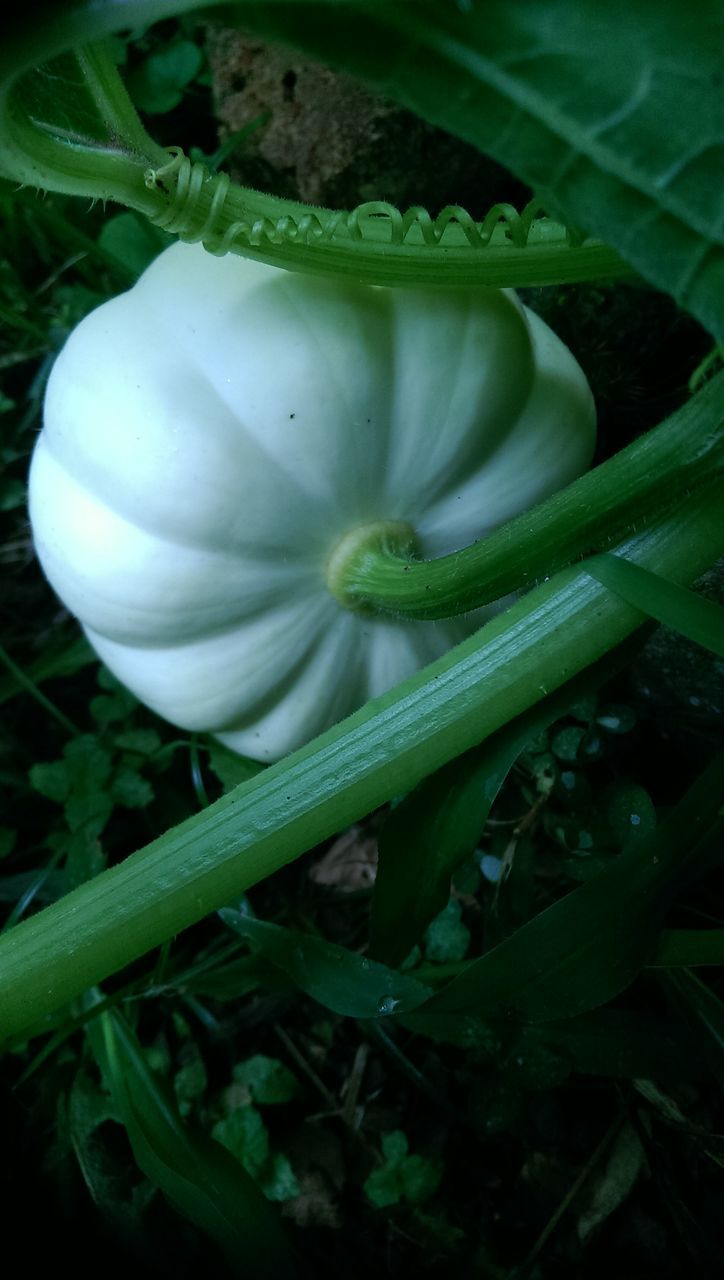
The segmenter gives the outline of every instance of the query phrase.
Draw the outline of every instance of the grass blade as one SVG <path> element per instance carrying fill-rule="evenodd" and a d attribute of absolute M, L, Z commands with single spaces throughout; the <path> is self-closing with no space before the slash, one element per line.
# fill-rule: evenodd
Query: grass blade
<path fill-rule="evenodd" d="M 379 837 L 379 864 L 372 901 L 370 953 L 388 965 L 398 965 L 403 961 L 433 918 L 444 908 L 449 896 L 451 875 L 460 862 L 474 850 L 492 805 L 508 773 L 530 735 L 526 729 L 504 730 L 489 742 L 444 767 L 411 793 L 390 815 Z"/>
<path fill-rule="evenodd" d="M 724 607 L 618 556 L 605 554 L 586 560 L 582 566 L 592 577 L 638 609 L 724 659 Z"/>
<path fill-rule="evenodd" d="M 180 1118 L 175 1103 L 149 1068 L 138 1040 L 122 1015 L 115 1011 L 102 1014 L 89 1028 L 89 1039 L 102 1073 L 110 1086 L 115 1106 L 125 1126 L 138 1166 L 180 1212 L 217 1242 L 238 1275 L 254 1280 L 292 1277 L 293 1269 L 275 1212 L 241 1164 L 223 1146 L 201 1134 L 193 1133 Z"/>
<path fill-rule="evenodd" d="M 224 910 L 219 913 L 223 921 L 239 935 L 249 940 L 265 960 L 281 968 L 298 988 L 332 1011 L 344 1016 L 367 1019 L 409 1010 L 423 1003 L 431 991 L 414 978 L 403 974 L 351 951 L 316 937 L 269 923 L 229 910 Z"/>

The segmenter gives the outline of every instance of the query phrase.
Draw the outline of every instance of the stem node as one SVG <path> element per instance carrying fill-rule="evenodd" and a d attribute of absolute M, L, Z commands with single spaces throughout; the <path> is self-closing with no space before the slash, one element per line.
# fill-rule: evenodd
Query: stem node
<path fill-rule="evenodd" d="M 407 570 L 410 563 L 421 554 L 416 532 L 407 522 L 380 521 L 354 528 L 346 533 L 335 546 L 327 562 L 326 571 L 326 580 L 329 591 L 341 606 L 356 612 L 375 616 L 380 610 L 360 597 L 352 585 L 360 570 L 364 571 L 366 564 L 377 564 L 381 559 L 398 567 L 400 573 Z"/>

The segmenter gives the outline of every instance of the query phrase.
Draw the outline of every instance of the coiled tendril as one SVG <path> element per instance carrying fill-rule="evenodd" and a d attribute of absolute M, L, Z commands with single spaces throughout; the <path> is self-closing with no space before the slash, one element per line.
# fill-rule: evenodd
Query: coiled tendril
<path fill-rule="evenodd" d="M 232 185 L 227 173 L 211 174 L 202 162 L 192 162 L 180 148 L 173 147 L 167 164 L 145 172 L 146 188 L 166 192 L 174 185 L 172 199 L 150 218 L 156 225 L 188 242 L 202 242 L 207 250 L 219 256 L 234 250 L 255 249 L 268 245 L 360 243 L 433 249 L 466 246 L 478 252 L 490 246 L 520 248 L 545 242 L 546 246 L 577 248 L 586 243 L 586 237 L 579 231 L 550 218 L 539 202 L 533 199 L 520 213 L 511 204 L 495 203 L 481 221 L 475 220 L 465 208 L 448 204 L 434 219 L 424 207 L 412 206 L 403 212 L 386 201 L 368 201 L 349 211 L 332 211 L 263 198 L 285 208 L 278 216 L 236 216 L 240 199 L 257 195 Z M 230 191 L 237 209 L 230 209 Z"/>

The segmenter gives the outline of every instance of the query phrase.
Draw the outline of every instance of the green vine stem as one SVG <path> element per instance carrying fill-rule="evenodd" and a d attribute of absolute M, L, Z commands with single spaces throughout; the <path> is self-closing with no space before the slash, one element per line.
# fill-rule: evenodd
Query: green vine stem
<path fill-rule="evenodd" d="M 629 275 L 631 270 L 613 250 L 549 218 L 536 200 L 519 212 L 507 204 L 495 204 L 480 222 L 459 206 L 447 206 L 433 219 L 426 209 L 414 206 L 403 212 L 385 201 L 369 201 L 350 211 L 333 211 L 263 194 L 232 184 L 227 174 L 210 174 L 201 162 L 192 163 L 179 148 L 172 148 L 167 162 L 159 169 L 150 168 L 144 176 L 147 187 L 159 189 L 171 197 L 160 212 L 150 215 L 153 222 L 187 242 L 201 242 L 213 254 L 236 252 L 289 269 L 338 278 L 348 276 L 369 283 L 388 286 L 467 288 L 476 285 L 503 287 L 564 283 Z"/>
<path fill-rule="evenodd" d="M 415 784 L 458 754 L 475 745 L 616 646 L 645 621 L 645 617 L 579 569 L 569 568 L 539 586 L 445 657 L 196 815 L 0 938 L 0 1034 L 5 1040 L 44 1030 L 42 1020 L 70 1000 L 240 894 L 329 835 Z M 705 488 L 681 503 L 679 509 L 619 546 L 618 553 L 681 584 L 692 582 L 724 549 L 721 491 Z"/>
<path fill-rule="evenodd" d="M 107 47 L 102 43 L 78 45 L 77 10 L 56 10 L 52 21 L 10 38 L 0 56 L 0 173 L 31 186 L 123 203 L 185 241 L 200 241 L 214 255 L 234 252 L 292 270 L 389 286 L 504 287 L 574 282 L 631 275 L 631 268 L 609 247 L 549 217 L 535 200 L 519 212 L 508 204 L 495 204 L 480 221 L 458 206 L 447 206 L 434 217 L 418 205 L 403 212 L 384 201 L 367 202 L 350 211 L 335 211 L 267 195 L 232 183 L 226 173 L 213 174 L 200 162 L 193 163 L 179 147 L 164 151 L 148 136 L 135 111 Z M 137 3 L 113 8 L 102 4 L 88 11 L 83 41 L 129 24 Z M 83 114 L 63 92 L 78 72 L 87 102 Z M 54 109 L 44 97 L 49 74 L 60 87 L 61 107 Z M 195 7 L 194 3 L 153 4 L 153 17 Z"/>
<path fill-rule="evenodd" d="M 702 484 L 719 483 L 724 475 L 724 371 L 683 408 L 604 463 L 530 511 L 523 513 L 480 541 L 450 555 L 426 562 L 414 556 L 414 532 L 408 528 L 406 539 L 380 538 L 378 527 L 358 531 L 337 548 L 327 567 L 328 587 L 337 600 L 352 610 L 391 614 L 413 619 L 436 619 L 468 611 L 528 585 L 579 558 L 609 548 L 650 519 L 676 507 L 684 495 Z"/>

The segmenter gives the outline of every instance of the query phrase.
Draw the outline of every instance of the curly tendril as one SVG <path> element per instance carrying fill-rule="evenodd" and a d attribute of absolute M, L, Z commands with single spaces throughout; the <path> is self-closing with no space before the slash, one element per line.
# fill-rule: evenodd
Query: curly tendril
<path fill-rule="evenodd" d="M 243 189 L 234 186 L 226 173 L 212 175 L 202 162 L 192 162 L 179 147 L 172 147 L 168 164 L 145 172 L 146 187 L 167 192 L 173 184 L 173 198 L 151 218 L 156 225 L 188 242 L 202 242 L 207 250 L 216 255 L 247 248 L 256 249 L 265 245 L 365 242 L 395 246 L 413 245 L 426 250 L 445 248 L 452 239 L 458 248 L 462 243 L 478 253 L 492 245 L 521 249 L 543 243 L 548 251 L 553 247 L 577 248 L 587 243 L 583 233 L 552 219 L 537 200 L 530 201 L 520 213 L 509 203 L 495 203 L 481 221 L 475 220 L 467 210 L 457 205 L 448 205 L 434 218 L 422 206 L 412 206 L 403 212 L 386 201 L 368 201 L 349 211 L 334 211 L 289 204 L 279 216 L 228 217 L 229 193 L 243 194 Z"/>

